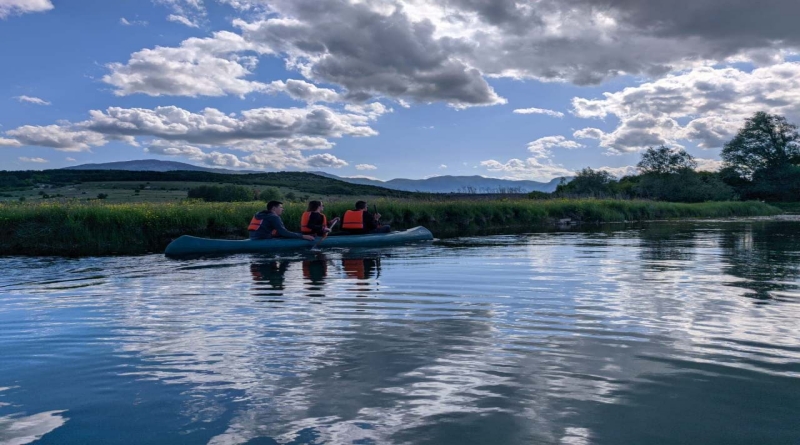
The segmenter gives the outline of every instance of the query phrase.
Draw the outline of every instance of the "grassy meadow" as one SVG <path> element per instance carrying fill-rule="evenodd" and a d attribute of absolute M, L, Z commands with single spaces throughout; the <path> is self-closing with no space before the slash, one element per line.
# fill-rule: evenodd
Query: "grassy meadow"
<path fill-rule="evenodd" d="M 216 238 L 243 238 L 247 236 L 246 227 L 253 214 L 264 207 L 264 202 L 226 203 L 209 203 L 197 201 L 128 202 L 116 203 L 111 200 L 41 200 L 33 201 L 0 203 L 0 255 L 62 255 L 71 256 L 160 253 L 171 240 L 185 234 Z M 370 201 L 370 211 L 375 203 L 384 222 L 399 230 L 421 225 L 429 228 L 438 237 L 539 229 L 556 224 L 557 220 L 566 219 L 590 223 L 692 218 L 712 218 L 742 216 L 763 216 L 781 213 L 780 209 L 758 202 L 716 202 L 689 204 L 646 201 L 575 199 L 534 200 L 514 199 L 487 201 L 418 201 L 382 198 Z M 287 201 L 282 219 L 290 230 L 299 230 L 300 215 L 305 209 L 305 203 Z M 345 199 L 326 201 L 326 213 L 329 218 L 341 215 L 352 206 L 352 196 Z"/>
<path fill-rule="evenodd" d="M 243 185 L 234 183 L 191 181 L 182 182 L 172 181 L 105 181 L 101 182 L 88 182 L 43 188 L 35 187 L 0 192 L 0 202 L 14 202 L 24 198 L 23 202 L 40 201 L 49 201 L 62 202 L 66 200 L 73 200 L 90 201 L 97 200 L 99 195 L 106 195 L 103 199 L 108 203 L 153 203 L 176 202 L 186 199 L 189 190 L 200 186 Z M 274 187 L 284 196 L 291 194 L 299 199 L 309 197 L 309 193 L 289 187 Z M 244 184 L 244 186 L 253 190 L 263 190 L 265 186 L 257 184 Z M 342 195 L 329 195 L 326 197 L 335 199 Z"/>

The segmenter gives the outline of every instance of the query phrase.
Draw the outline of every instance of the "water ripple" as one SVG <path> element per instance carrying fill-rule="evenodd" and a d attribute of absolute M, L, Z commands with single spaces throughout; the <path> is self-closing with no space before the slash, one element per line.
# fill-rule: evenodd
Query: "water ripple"
<path fill-rule="evenodd" d="M 139 442 L 242 443 L 266 437 L 282 443 L 670 443 L 701 436 L 705 443 L 791 442 L 800 435 L 794 416 L 800 407 L 800 339 L 795 332 L 800 312 L 800 220 L 780 218 L 707 223 L 669 223 L 593 230 L 446 240 L 431 246 L 384 249 L 334 249 L 320 254 L 250 255 L 175 261 L 159 255 L 117 258 L 0 258 L 7 273 L 0 281 L 0 440 L 117 443 L 136 436 Z M 731 424 L 728 419 L 751 415 L 755 405 L 759 413 L 750 425 Z M 686 416 L 700 406 L 705 424 L 687 421 Z"/>

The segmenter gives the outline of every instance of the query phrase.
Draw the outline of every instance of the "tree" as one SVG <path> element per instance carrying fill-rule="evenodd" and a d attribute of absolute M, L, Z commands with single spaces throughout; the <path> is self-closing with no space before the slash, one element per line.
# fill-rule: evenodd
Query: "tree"
<path fill-rule="evenodd" d="M 208 202 L 244 202 L 252 200 L 252 192 L 248 187 L 232 185 L 219 186 L 213 185 L 211 186 L 204 185 L 193 188 L 190 188 L 188 192 L 188 198 L 193 199 L 201 199 Z"/>
<path fill-rule="evenodd" d="M 685 170 L 694 170 L 698 165 L 692 156 L 682 149 L 671 149 L 663 145 L 657 148 L 650 147 L 643 153 L 640 162 L 636 165 L 643 175 L 652 173 L 659 174 L 673 174 Z"/>
<path fill-rule="evenodd" d="M 673 174 L 643 174 L 638 177 L 638 182 L 632 187 L 636 195 L 643 198 L 675 202 L 697 202 L 730 200 L 735 198 L 735 191 L 723 182 L 718 173 L 708 172 L 698 172 L 687 168 Z"/>
<path fill-rule="evenodd" d="M 763 112 L 757 112 L 753 117 L 746 120 L 744 126 L 731 141 L 725 144 L 721 154 L 725 167 L 730 167 L 743 177 L 750 179 L 757 171 L 765 169 L 777 169 L 792 164 L 800 164 L 800 136 L 795 125 L 788 123 L 784 117 Z"/>
<path fill-rule="evenodd" d="M 274 200 L 279 201 L 281 198 L 281 194 L 279 190 L 275 187 L 268 187 L 261 191 L 259 195 L 259 199 L 263 201 L 272 201 Z"/>
<path fill-rule="evenodd" d="M 612 194 L 612 184 L 616 182 L 614 176 L 603 170 L 594 170 L 588 167 L 579 172 L 569 183 L 558 185 L 555 194 L 560 195 L 596 196 L 599 197 L 607 196 Z"/>

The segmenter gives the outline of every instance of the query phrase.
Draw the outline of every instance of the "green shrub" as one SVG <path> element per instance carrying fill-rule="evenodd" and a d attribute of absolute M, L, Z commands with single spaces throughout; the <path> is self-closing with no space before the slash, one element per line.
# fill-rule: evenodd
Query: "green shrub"
<path fill-rule="evenodd" d="M 252 190 L 246 187 L 234 185 L 214 186 L 208 186 L 204 185 L 194 188 L 190 188 L 188 192 L 188 198 L 193 199 L 201 199 L 207 202 L 245 202 L 254 200 Z"/>
<path fill-rule="evenodd" d="M 258 199 L 265 202 L 276 200 L 280 201 L 282 198 L 280 191 L 275 187 L 268 187 L 264 189 L 259 193 Z"/>

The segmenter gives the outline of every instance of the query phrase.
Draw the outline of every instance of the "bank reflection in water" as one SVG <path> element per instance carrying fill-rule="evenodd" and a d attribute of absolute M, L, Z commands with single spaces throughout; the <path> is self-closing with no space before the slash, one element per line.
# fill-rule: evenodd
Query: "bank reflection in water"
<path fill-rule="evenodd" d="M 796 281 L 800 275 L 800 269 L 797 252 L 800 251 L 800 234 L 797 229 L 797 225 L 790 222 L 754 222 L 746 225 L 742 230 L 721 232 L 720 244 L 727 259 L 723 272 L 740 279 L 728 285 L 742 288 L 749 291 L 744 295 L 765 303 L 774 299 L 780 299 L 789 294 L 796 298 Z"/>

